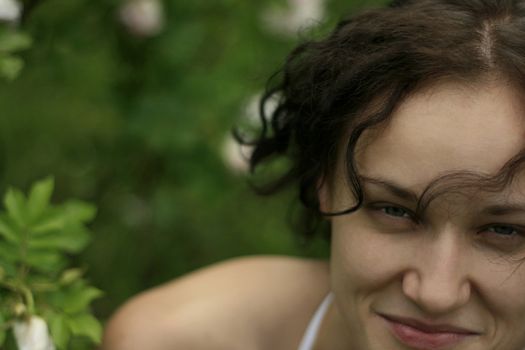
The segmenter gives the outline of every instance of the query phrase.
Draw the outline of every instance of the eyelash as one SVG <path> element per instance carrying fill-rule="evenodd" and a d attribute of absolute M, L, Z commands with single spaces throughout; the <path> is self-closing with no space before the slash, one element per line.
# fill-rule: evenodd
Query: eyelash
<path fill-rule="evenodd" d="M 405 208 L 401 206 L 385 203 L 374 203 L 369 205 L 371 209 L 391 218 L 398 219 L 408 219 L 416 222 L 416 215 L 412 211 Z M 395 210 L 402 211 L 404 215 L 395 215 L 387 212 L 390 208 Z"/>
<path fill-rule="evenodd" d="M 509 239 L 515 236 L 525 236 L 525 235 L 522 229 L 513 225 L 505 224 L 490 224 L 492 225 L 485 226 L 481 232 L 490 232 L 500 237 L 502 237 L 502 239 Z M 513 232 L 510 234 L 506 233 L 504 234 L 495 232 L 494 230 L 490 231 L 490 229 L 498 228 L 511 229 Z"/>
<path fill-rule="evenodd" d="M 385 214 L 393 217 L 406 218 L 412 218 L 413 216 L 409 211 L 403 208 L 394 206 L 385 206 L 379 209 Z M 398 211 L 402 211 L 404 213 L 401 215 L 397 215 L 390 213 L 388 213 L 388 209 L 393 209 Z"/>

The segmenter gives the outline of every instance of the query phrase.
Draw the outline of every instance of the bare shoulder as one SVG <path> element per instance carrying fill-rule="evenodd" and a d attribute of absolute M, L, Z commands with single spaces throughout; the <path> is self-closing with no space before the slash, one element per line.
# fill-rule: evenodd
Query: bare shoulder
<path fill-rule="evenodd" d="M 273 256 L 256 256 L 229 260 L 197 271 L 134 297 L 118 310 L 107 325 L 103 343 L 103 350 L 138 349 L 164 350 L 179 349 L 218 349 L 290 349 L 298 342 L 315 308 L 328 291 L 328 267 L 325 261 Z"/>

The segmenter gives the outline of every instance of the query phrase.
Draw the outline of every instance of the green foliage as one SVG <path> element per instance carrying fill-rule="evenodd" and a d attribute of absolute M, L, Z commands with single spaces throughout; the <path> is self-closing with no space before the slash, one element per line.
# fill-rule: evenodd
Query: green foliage
<path fill-rule="evenodd" d="M 47 322 L 52 337 L 58 349 L 69 349 L 70 340 L 76 337 L 86 337 L 93 343 L 99 343 L 101 336 L 101 324 L 91 315 L 90 308 L 91 302 L 102 295 L 101 291 L 89 285 L 83 276 L 84 270 L 77 268 L 67 268 L 68 264 L 67 256 L 81 252 L 90 241 L 90 233 L 85 225 L 95 217 L 95 208 L 87 203 L 73 200 L 59 205 L 52 205 L 50 201 L 55 183 L 51 177 L 34 184 L 27 197 L 18 189 L 10 188 L 4 196 L 5 212 L 0 213 L 0 325 L 5 325 L 0 331 L 0 346 L 6 339 L 6 333 L 14 322 L 27 320 L 34 315 L 40 316 Z"/>
<path fill-rule="evenodd" d="M 0 77 L 9 80 L 15 79 L 19 74 L 24 65 L 24 60 L 17 55 L 19 52 L 30 48 L 32 44 L 32 40 L 30 36 L 22 32 L 12 28 L 0 27 Z"/>
<path fill-rule="evenodd" d="M 33 254 L 31 262 L 39 274 L 47 276 L 43 266 L 64 267 L 64 255 L 76 254 L 73 266 L 89 266 L 90 279 L 108 294 L 93 303 L 97 317 L 104 319 L 119 305 L 133 294 L 207 264 L 240 255 L 255 254 L 285 254 L 326 257 L 328 248 L 322 240 L 310 246 L 298 244 L 286 223 L 294 190 L 274 198 L 260 198 L 251 193 L 246 176 L 230 170 L 222 158 L 223 143 L 233 126 L 242 122 L 245 102 L 262 90 L 268 77 L 278 69 L 299 38 L 282 37 L 265 29 L 260 18 L 269 2 L 285 9 L 287 0 L 252 1 L 238 0 L 165 1 L 166 25 L 161 35 L 148 39 L 132 37 L 117 20 L 118 9 L 125 0 L 44 0 L 38 5 L 14 33 L 25 33 L 33 39 L 29 50 L 13 49 L 9 56 L 22 59 L 26 63 L 16 79 L 8 83 L 0 79 L 0 189 L 10 185 L 25 188 L 37 179 L 53 173 L 59 185 L 54 195 L 58 200 L 71 197 L 86 199 L 97 205 L 98 215 L 92 226 L 94 234 L 92 243 L 84 250 L 85 226 L 72 224 L 72 234 L 53 241 L 50 233 L 66 224 L 49 212 L 36 228 L 46 239 L 40 241 L 33 237 L 31 249 L 50 250 L 45 246 L 60 247 L 60 254 Z M 313 31 L 312 36 L 326 33 L 336 20 L 354 7 L 384 0 L 332 0 L 327 2 L 327 21 Z M 77 328 L 67 325 L 71 316 L 59 309 L 58 315 L 51 315 L 51 331 L 61 345 Z M 39 290 L 35 303 L 55 301 L 46 289 L 58 285 L 46 278 L 32 282 Z M 15 219 L 0 220 L 0 236 L 11 245 L 16 239 L 8 223 Z M 69 340 L 71 349 L 92 349 L 83 335 Z M 78 218 L 89 217 L 89 210 L 68 202 Z M 0 246 L 0 256 L 9 262 L 18 259 L 16 255 Z M 81 270 L 52 278 L 74 279 Z M 12 192 L 10 202 L 16 212 L 18 194 Z M 63 294 L 70 290 L 60 285 Z"/>

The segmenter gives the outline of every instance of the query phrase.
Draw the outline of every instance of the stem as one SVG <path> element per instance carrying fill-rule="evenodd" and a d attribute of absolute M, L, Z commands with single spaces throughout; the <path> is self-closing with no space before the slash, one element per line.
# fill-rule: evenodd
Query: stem
<path fill-rule="evenodd" d="M 27 286 L 23 286 L 22 285 L 21 290 L 24 296 L 25 301 L 28 311 L 30 315 L 34 315 L 35 314 L 35 310 L 34 299 L 33 295 L 29 288 L 25 287 Z"/>
<path fill-rule="evenodd" d="M 22 235 L 20 258 L 21 264 L 18 270 L 18 280 L 15 286 L 18 293 L 21 293 L 22 301 L 26 308 L 26 315 L 35 315 L 35 306 L 33 294 L 26 284 L 26 279 L 29 272 L 29 267 L 26 261 L 27 257 L 27 252 L 28 248 L 27 246 L 28 236 L 27 228 L 23 227 L 21 231 Z"/>
<path fill-rule="evenodd" d="M 0 287 L 2 287 L 9 290 L 14 292 L 18 292 L 19 290 L 19 288 L 14 284 L 10 282 L 6 281 L 1 281 L 0 283 Z"/>

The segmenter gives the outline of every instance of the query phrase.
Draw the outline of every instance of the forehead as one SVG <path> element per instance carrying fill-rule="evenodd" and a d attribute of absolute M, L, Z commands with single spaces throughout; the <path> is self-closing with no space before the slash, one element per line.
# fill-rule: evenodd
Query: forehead
<path fill-rule="evenodd" d="M 423 189 L 434 179 L 451 172 L 468 171 L 489 175 L 497 173 L 505 163 L 522 150 L 525 145 L 525 105 L 522 92 L 503 82 L 493 82 L 467 86 L 455 83 L 442 83 L 417 92 L 408 98 L 397 108 L 388 124 L 378 129 L 365 132 L 358 144 L 356 151 L 356 161 L 360 174 L 371 177 L 387 178 L 414 190 Z"/>

